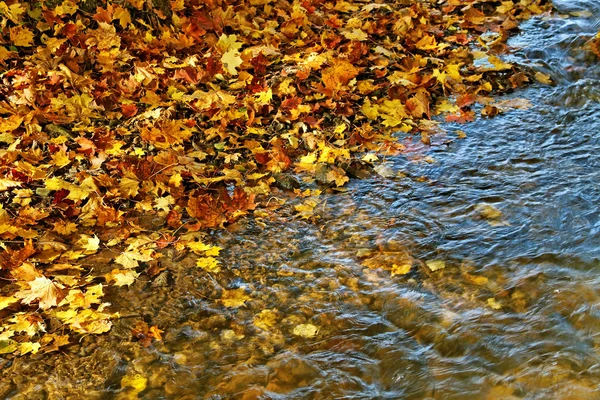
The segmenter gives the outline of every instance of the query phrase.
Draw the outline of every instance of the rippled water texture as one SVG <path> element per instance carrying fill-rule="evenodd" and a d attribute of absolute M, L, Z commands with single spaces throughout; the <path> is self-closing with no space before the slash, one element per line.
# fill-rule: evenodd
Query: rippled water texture
<path fill-rule="evenodd" d="M 561 13 L 575 13 L 576 17 L 534 19 L 525 25 L 523 34 L 510 42 L 519 49 L 511 57 L 553 77 L 556 86 L 535 85 L 509 97 L 529 99 L 535 106 L 462 126 L 446 125 L 449 140 L 457 128 L 465 131 L 468 137 L 423 150 L 436 161 L 432 163 L 401 157 L 385 161 L 388 176 L 350 182 L 347 193 L 322 195 L 316 223 L 268 220 L 265 228 L 250 220 L 214 237 L 226 250 L 222 261 L 228 271 L 214 277 L 191 267 L 188 258 L 169 263 L 170 287 L 135 286 L 129 295 L 111 300 L 123 309 L 139 311 L 165 330 L 164 341 L 148 348 L 128 344 L 133 318 L 120 320 L 109 337 L 85 338 L 78 354 L 65 354 L 56 367 L 41 359 L 37 366 L 15 365 L 15 373 L 23 374 L 22 385 L 13 387 L 12 398 L 135 398 L 136 392 L 123 387 L 122 377 L 141 376 L 146 383 L 138 397 L 152 399 L 255 399 L 600 399 L 600 67 L 579 48 L 600 29 L 598 1 L 556 2 Z M 237 289 L 250 298 L 242 308 L 226 308 L 217 301 L 225 291 Z M 383 267 L 413 265 L 409 274 L 392 276 Z M 432 259 L 445 268 L 433 271 L 425 264 Z M 36 379 L 36 386 L 27 386 L 27 371 Z"/>

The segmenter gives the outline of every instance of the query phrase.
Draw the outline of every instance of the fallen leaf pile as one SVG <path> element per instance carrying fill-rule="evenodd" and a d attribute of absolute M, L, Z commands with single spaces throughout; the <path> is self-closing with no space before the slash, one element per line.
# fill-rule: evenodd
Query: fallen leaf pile
<path fill-rule="evenodd" d="M 533 74 L 503 60 L 509 35 L 517 31 L 519 21 L 551 9 L 544 0 L 347 1 L 341 0 L 130 0 L 122 1 L 76 0 L 0 1 L 0 193 L 0 353 L 53 351 L 69 342 L 68 332 L 97 335 L 109 330 L 115 317 L 103 299 L 106 286 L 130 286 L 141 273 L 153 277 L 161 271 L 154 263 L 168 246 L 198 254 L 198 267 L 215 274 L 223 267 L 216 257 L 220 249 L 200 241 L 202 230 L 221 227 L 263 206 L 278 187 L 298 189 L 300 182 L 288 178 L 291 174 L 326 185 L 343 186 L 355 173 L 356 165 L 377 161 L 376 154 L 397 154 L 405 150 L 397 141 L 397 131 L 429 137 L 435 133 L 437 121 L 471 122 L 476 116 L 476 106 L 493 104 L 492 96 L 518 87 L 534 78 Z M 83 261 L 107 248 L 112 255 L 110 270 L 99 275 Z M 309 218 L 317 203 L 310 198 L 296 208 L 300 218 Z M 220 300 L 226 306 L 243 306 L 244 296 L 236 292 Z M 50 328 L 49 319 L 62 323 L 61 329 Z M 306 328 L 297 334 L 306 336 L 316 333 Z M 126 385 L 144 387 L 134 380 Z M 487 113 L 503 111 L 499 105 Z"/>

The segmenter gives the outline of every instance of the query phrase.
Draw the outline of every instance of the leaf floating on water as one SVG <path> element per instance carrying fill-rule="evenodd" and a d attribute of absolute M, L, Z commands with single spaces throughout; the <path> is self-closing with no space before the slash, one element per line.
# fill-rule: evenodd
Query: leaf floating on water
<path fill-rule="evenodd" d="M 295 326 L 292 333 L 297 336 L 303 337 L 306 338 L 312 338 L 316 335 L 318 331 L 318 327 L 314 325 L 310 324 L 302 324 Z"/>
<path fill-rule="evenodd" d="M 389 166 L 383 164 L 377 165 L 379 166 L 374 167 L 375 172 L 379 175 L 385 178 L 390 178 L 395 176 L 396 174 L 393 169 Z"/>
<path fill-rule="evenodd" d="M 463 275 L 467 281 L 476 285 L 482 286 L 487 284 L 489 280 L 487 277 L 475 275 L 472 275 L 468 273 L 464 273 Z"/>
<path fill-rule="evenodd" d="M 446 267 L 445 261 L 441 260 L 430 260 L 426 261 L 426 263 L 427 267 L 432 271 L 435 271 L 443 269 Z"/>
<path fill-rule="evenodd" d="M 224 306 L 228 307 L 237 308 L 241 307 L 247 301 L 251 299 L 248 295 L 245 294 L 245 289 L 243 288 L 232 290 L 224 290 L 223 294 L 220 300 Z"/>
<path fill-rule="evenodd" d="M 475 210 L 484 218 L 487 219 L 497 219 L 501 217 L 502 216 L 502 212 L 494 206 L 488 203 L 480 203 L 475 206 Z"/>
<path fill-rule="evenodd" d="M 497 310 L 502 309 L 502 304 L 498 302 L 495 298 L 489 298 L 487 301 L 488 306 L 495 310 Z"/>
<path fill-rule="evenodd" d="M 391 270 L 391 275 L 392 277 L 396 275 L 404 275 L 409 273 L 411 268 L 411 264 L 400 264 L 402 265 L 393 264 Z"/>
<path fill-rule="evenodd" d="M 548 75 L 541 72 L 536 72 L 534 76 L 536 80 L 540 83 L 549 85 L 552 84 L 552 78 Z"/>
<path fill-rule="evenodd" d="M 314 213 L 314 209 L 317 205 L 318 203 L 314 200 L 308 199 L 302 204 L 294 206 L 295 210 L 297 211 L 299 216 L 303 219 L 308 219 L 312 217 Z"/>
<path fill-rule="evenodd" d="M 114 286 L 123 286 L 127 285 L 127 286 L 131 285 L 140 274 L 132 270 L 124 270 L 114 269 L 109 273 L 105 275 L 107 282 L 114 281 Z"/>
<path fill-rule="evenodd" d="M 135 395 L 145 390 L 147 386 L 147 378 L 140 374 L 133 375 L 128 375 L 124 376 L 121 380 L 121 388 L 127 388 L 127 387 L 131 388 Z"/>
<path fill-rule="evenodd" d="M 275 311 L 273 310 L 266 309 L 255 315 L 253 320 L 253 324 L 257 327 L 264 330 L 270 330 L 276 326 L 277 320 L 277 316 Z"/>
<path fill-rule="evenodd" d="M 219 265 L 219 261 L 213 257 L 199 257 L 196 262 L 196 266 L 203 269 L 208 272 L 215 273 L 217 273 L 221 271 L 221 269 Z"/>

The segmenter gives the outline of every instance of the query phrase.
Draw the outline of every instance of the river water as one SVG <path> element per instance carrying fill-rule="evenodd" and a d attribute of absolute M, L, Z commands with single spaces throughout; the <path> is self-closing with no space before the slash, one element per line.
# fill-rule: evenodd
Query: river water
<path fill-rule="evenodd" d="M 52 358 L 41 357 L 33 363 L 16 360 L 10 373 L 21 376 L 0 388 L 8 399 L 12 398 L 278 399 L 600 399 L 600 80 L 600 66 L 581 46 L 600 29 L 600 4 L 596 1 L 555 1 L 562 16 L 536 18 L 524 24 L 522 34 L 509 42 L 518 49 L 512 59 L 553 77 L 554 86 L 535 84 L 506 98 L 527 98 L 534 106 L 464 125 L 446 124 L 447 136 L 435 138 L 433 147 L 420 147 L 417 139 L 401 139 L 415 150 L 408 155 L 387 159 L 374 177 L 349 182 L 346 192 L 321 194 L 313 222 L 300 220 L 291 212 L 237 223 L 228 230 L 214 233 L 211 240 L 224 248 L 221 259 L 224 272 L 215 276 L 190 267 L 194 260 L 174 258 L 168 265 L 168 287 L 141 282 L 110 300 L 122 311 L 136 313 L 164 330 L 163 341 L 146 348 L 130 340 L 135 317 L 122 319 L 108 336 L 83 338 L 81 345 Z M 225 306 L 226 296 L 241 304 Z M 458 139 L 456 130 L 465 131 L 466 138 Z"/>

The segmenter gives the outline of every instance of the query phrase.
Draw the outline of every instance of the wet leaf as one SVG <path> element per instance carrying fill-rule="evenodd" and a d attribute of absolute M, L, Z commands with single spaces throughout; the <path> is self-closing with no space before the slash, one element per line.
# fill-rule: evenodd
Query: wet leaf
<path fill-rule="evenodd" d="M 294 335 L 299 336 L 305 338 L 312 338 L 316 336 L 319 330 L 317 326 L 310 324 L 301 324 L 296 326 L 295 326 L 292 332 Z"/>
<path fill-rule="evenodd" d="M 494 206 L 488 203 L 478 203 L 475 207 L 475 209 L 483 218 L 488 219 L 498 219 L 502 216 L 502 212 Z"/>
<path fill-rule="evenodd" d="M 277 321 L 277 315 L 275 310 L 271 310 L 267 309 L 268 310 L 262 310 L 261 312 L 254 316 L 253 320 L 253 324 L 257 327 L 261 329 L 269 331 L 276 327 Z"/>
<path fill-rule="evenodd" d="M 430 260 L 426 261 L 426 263 L 427 267 L 432 271 L 437 271 L 445 268 L 446 266 L 445 261 L 441 260 Z"/>
<path fill-rule="evenodd" d="M 495 310 L 497 310 L 502 309 L 503 305 L 496 300 L 497 299 L 492 298 L 488 298 L 487 303 L 489 307 Z"/>
<path fill-rule="evenodd" d="M 109 282 L 114 282 L 114 286 L 123 286 L 127 285 L 128 286 L 134 283 L 139 274 L 134 271 L 130 270 L 124 270 L 114 269 L 109 273 L 105 275 L 106 281 Z"/>
<path fill-rule="evenodd" d="M 404 275 L 409 273 L 411 269 L 412 265 L 410 264 L 400 264 L 402 265 L 393 264 L 391 270 L 390 268 L 391 274 L 391 276 L 400 275 Z"/>
<path fill-rule="evenodd" d="M 246 289 L 241 288 L 237 289 L 229 290 L 224 290 L 222 296 L 220 300 L 224 306 L 234 308 L 238 308 L 244 305 L 245 302 L 251 299 L 250 297 L 246 295 L 245 290 Z"/>
<path fill-rule="evenodd" d="M 121 387 L 126 388 L 128 387 L 133 389 L 136 394 L 141 392 L 145 390 L 147 386 L 147 378 L 140 374 L 133 375 L 128 375 L 124 376 L 121 380 Z"/>
<path fill-rule="evenodd" d="M 196 262 L 196 266 L 203 269 L 208 272 L 215 273 L 217 273 L 221 271 L 221 269 L 219 265 L 219 261 L 213 257 L 199 257 Z"/>

